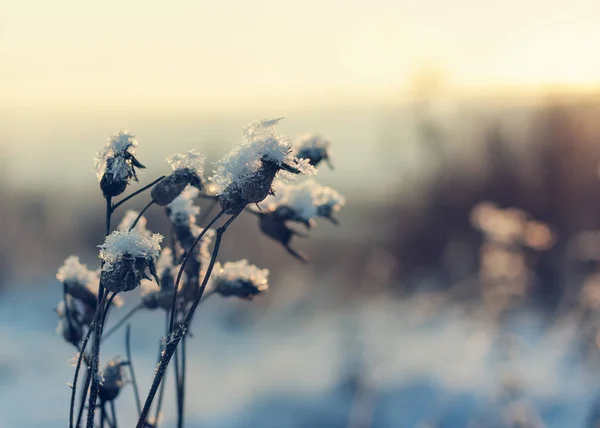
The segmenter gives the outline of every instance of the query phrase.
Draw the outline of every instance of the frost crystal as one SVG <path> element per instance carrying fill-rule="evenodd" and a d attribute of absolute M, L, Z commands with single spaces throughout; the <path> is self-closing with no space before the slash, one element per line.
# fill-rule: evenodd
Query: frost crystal
<path fill-rule="evenodd" d="M 193 149 L 186 153 L 182 153 L 174 154 L 168 157 L 167 158 L 167 162 L 171 167 L 174 171 L 182 169 L 187 169 L 197 174 L 200 178 L 203 173 L 203 167 L 205 156 L 198 153 Z"/>
<path fill-rule="evenodd" d="M 124 232 L 128 231 L 133 223 L 139 215 L 139 212 L 132 210 L 128 210 L 125 214 L 122 220 L 118 225 L 117 230 Z M 136 224 L 135 229 L 137 231 L 141 234 L 145 236 L 151 235 L 150 234 L 146 227 L 147 223 L 147 219 L 142 215 Z"/>
<path fill-rule="evenodd" d="M 245 182 L 254 177 L 261 167 L 264 161 L 269 161 L 281 168 L 290 167 L 308 175 L 314 174 L 315 170 L 306 159 L 299 159 L 292 154 L 291 142 L 284 136 L 276 132 L 275 127 L 280 119 L 251 122 L 244 130 L 242 142 L 227 155 L 216 163 L 216 170 L 210 179 L 218 188 L 218 192 L 222 193 L 233 183 L 240 187 L 244 186 Z M 294 175 L 280 171 L 279 175 L 289 178 Z"/>
<path fill-rule="evenodd" d="M 194 199 L 198 197 L 199 193 L 199 189 L 189 186 L 183 192 L 168 205 L 169 211 L 169 218 L 172 223 L 185 226 L 195 224 L 195 218 L 200 212 L 200 208 L 194 205 Z"/>
<path fill-rule="evenodd" d="M 161 234 L 152 234 L 148 236 L 143 235 L 136 229 L 131 231 L 115 231 L 105 238 L 105 242 L 100 247 L 100 257 L 105 263 L 102 269 L 104 271 L 111 270 L 113 265 L 121 260 L 125 254 L 129 255 L 135 258 L 156 259 L 160 251 L 160 244 L 163 238 Z"/>
<path fill-rule="evenodd" d="M 96 174 L 99 181 L 108 170 L 117 178 L 124 179 L 128 178 L 129 171 L 129 167 L 127 159 L 131 156 L 135 155 L 135 150 L 138 144 L 136 137 L 125 130 L 121 130 L 119 133 L 112 135 L 108 140 L 102 150 L 98 152 L 95 159 Z M 114 159 L 108 167 L 108 159 Z"/>
<path fill-rule="evenodd" d="M 71 255 L 65 260 L 63 264 L 58 270 L 56 277 L 60 282 L 72 282 L 88 286 L 93 286 L 93 284 L 98 282 L 98 277 L 97 273 L 88 269 L 86 265 L 82 264 L 77 256 Z"/>

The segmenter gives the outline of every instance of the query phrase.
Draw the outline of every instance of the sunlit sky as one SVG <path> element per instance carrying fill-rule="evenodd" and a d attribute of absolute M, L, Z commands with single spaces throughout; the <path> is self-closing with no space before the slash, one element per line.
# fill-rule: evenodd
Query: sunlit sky
<path fill-rule="evenodd" d="M 299 1 L 263 0 L 175 1 L 107 0 L 100 2 L 84 2 L 77 0 L 24 0 L 4 2 L 0 16 L 0 107 L 57 106 L 183 106 L 224 108 L 275 103 L 286 105 L 386 100 L 408 91 L 410 83 L 421 69 L 438 70 L 447 86 L 459 92 L 485 91 L 495 88 L 517 88 L 521 90 L 549 85 L 570 86 L 594 85 L 600 81 L 600 24 L 600 3 L 596 0 L 515 0 L 492 1 L 470 0 L 305 0 Z"/>

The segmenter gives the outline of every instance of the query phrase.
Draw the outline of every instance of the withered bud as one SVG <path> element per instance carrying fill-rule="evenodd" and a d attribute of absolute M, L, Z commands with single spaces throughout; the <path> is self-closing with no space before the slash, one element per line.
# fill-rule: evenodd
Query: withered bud
<path fill-rule="evenodd" d="M 126 384 L 126 377 L 124 367 L 126 363 L 122 362 L 120 358 L 118 357 L 110 360 L 105 367 L 102 373 L 103 378 L 103 382 L 101 382 L 98 393 L 99 399 L 104 402 L 114 400 L 118 395 L 121 389 Z"/>
<path fill-rule="evenodd" d="M 256 173 L 241 183 L 233 182 L 223 191 L 219 198 L 222 209 L 227 214 L 234 214 L 240 211 L 249 204 L 262 202 L 269 194 L 272 194 L 272 187 L 273 181 L 277 173 L 282 169 L 294 174 L 299 174 L 301 171 L 284 163 L 281 165 L 262 157 L 261 162 L 261 166 Z"/>
<path fill-rule="evenodd" d="M 154 186 L 151 192 L 152 197 L 155 203 L 161 206 L 165 206 L 169 204 L 179 196 L 188 185 L 191 185 L 201 191 L 203 187 L 201 177 L 193 170 L 188 168 L 184 168 L 175 170 L 175 171 Z"/>
<path fill-rule="evenodd" d="M 159 282 L 153 260 L 150 258 L 139 256 L 135 257 L 129 254 L 123 254 L 120 260 L 111 265 L 110 268 L 101 272 L 101 283 L 108 291 L 117 292 L 131 291 L 140 285 L 141 279 L 150 279 L 146 272 L 148 269 L 157 282 Z"/>

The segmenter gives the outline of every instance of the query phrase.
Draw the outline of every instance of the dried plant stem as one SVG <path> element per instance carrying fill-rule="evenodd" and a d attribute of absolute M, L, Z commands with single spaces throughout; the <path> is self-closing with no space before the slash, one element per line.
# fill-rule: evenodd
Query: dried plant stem
<path fill-rule="evenodd" d="M 160 386 L 160 389 L 157 403 L 155 411 L 155 419 L 154 428 L 157 428 L 160 417 L 164 395 L 165 383 L 164 381 Z M 165 331 L 168 338 L 169 332 L 169 314 L 167 311 L 165 314 Z M 160 363 L 164 350 L 165 346 L 161 343 L 159 351 L 159 355 L 158 360 Z M 165 376 L 166 378 L 166 373 Z"/>
<path fill-rule="evenodd" d="M 104 428 L 106 421 L 106 407 L 104 402 L 101 403 L 100 412 L 100 428 Z"/>
<path fill-rule="evenodd" d="M 139 390 L 135 375 L 133 364 L 131 348 L 131 334 L 131 326 L 129 323 L 126 327 L 125 341 L 126 355 L 130 374 L 132 386 L 134 391 L 135 400 L 137 409 L 138 418 L 141 412 L 141 402 L 139 394 Z M 113 419 L 115 419 L 115 426 L 116 424 L 116 415 L 113 407 Z"/>
<path fill-rule="evenodd" d="M 110 401 L 110 405 L 112 420 L 112 427 L 114 428 L 118 428 L 117 417 L 114 400 L 112 400 Z"/>
<path fill-rule="evenodd" d="M 181 339 L 186 333 L 197 307 L 201 300 L 202 296 L 212 272 L 218 253 L 222 237 L 227 229 L 243 210 L 243 209 L 232 215 L 228 221 L 222 226 L 218 228 L 210 262 L 205 275 L 198 294 L 183 322 L 178 328 L 175 334 L 171 333 L 167 338 L 166 346 L 161 359 L 158 365 L 154 379 L 149 392 L 140 417 L 136 426 L 138 428 L 144 428 L 148 412 L 158 389 L 165 374 L 169 363 Z M 180 271 L 184 269 L 186 259 L 184 259 Z M 223 214 L 222 210 L 211 224 Z M 176 284 L 175 290 L 178 288 Z"/>
<path fill-rule="evenodd" d="M 153 186 L 164 179 L 166 176 L 163 175 L 155 180 L 149 184 L 136 191 L 124 198 L 120 201 L 112 206 L 111 211 L 114 212 L 118 207 L 132 198 Z"/>
<path fill-rule="evenodd" d="M 98 373 L 99 369 L 100 346 L 102 335 L 102 331 L 105 315 L 113 300 L 116 297 L 117 293 L 113 293 L 107 302 L 105 298 L 102 299 L 107 303 L 104 305 L 100 304 L 96 310 L 102 311 L 97 322 L 94 326 L 94 344 L 92 352 L 91 371 L 91 385 L 88 405 L 87 428 L 94 428 L 94 419 L 100 381 Z"/>
<path fill-rule="evenodd" d="M 132 231 L 134 229 L 138 222 L 144 214 L 155 202 L 154 200 L 151 200 L 140 212 L 132 224 L 129 229 L 129 231 Z"/>
<path fill-rule="evenodd" d="M 187 337 L 185 334 L 182 339 L 182 343 L 180 351 L 181 357 L 180 377 L 178 380 L 178 412 L 177 427 L 182 428 L 184 424 L 185 396 L 185 390 L 186 368 L 186 341 Z"/>
<path fill-rule="evenodd" d="M 182 261 L 181 266 L 178 272 L 174 286 L 173 291 L 171 309 L 171 316 L 169 326 L 169 334 L 173 333 L 175 325 L 176 305 L 177 296 L 177 292 L 184 270 L 186 264 L 195 247 L 200 241 L 204 235 L 215 222 L 223 215 L 224 215 L 224 211 L 221 210 L 205 227 L 195 239 L 190 247 L 187 251 Z"/>
<path fill-rule="evenodd" d="M 75 369 L 74 378 L 72 384 L 72 390 L 70 403 L 69 426 L 71 428 L 73 428 L 73 418 L 74 412 L 75 398 L 77 386 L 78 377 L 81 366 L 84 356 L 86 348 L 92 333 L 99 317 L 102 312 L 100 308 L 104 305 L 104 298 L 97 307 L 97 308 L 86 335 L 82 343 L 80 351 L 78 356 L 78 360 Z M 84 396 L 82 400 L 82 408 L 85 401 L 85 397 L 87 389 L 87 385 L 84 390 Z M 79 424 L 79 418 L 78 421 L 77 427 Z"/>
<path fill-rule="evenodd" d="M 143 304 L 139 304 L 134 307 L 109 330 L 104 334 L 102 338 L 103 342 L 105 340 L 115 332 L 130 318 L 138 311 L 143 308 Z"/>

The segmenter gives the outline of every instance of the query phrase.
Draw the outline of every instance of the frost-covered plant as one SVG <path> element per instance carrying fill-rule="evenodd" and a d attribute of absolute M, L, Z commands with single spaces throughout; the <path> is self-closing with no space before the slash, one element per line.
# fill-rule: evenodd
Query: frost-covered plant
<path fill-rule="evenodd" d="M 104 261 L 101 272 L 101 282 L 108 291 L 116 292 L 129 291 L 139 286 L 142 279 L 148 279 L 147 270 L 149 270 L 153 277 L 157 278 L 155 263 L 160 251 L 160 244 L 162 240 L 162 236 L 158 234 L 147 236 L 135 230 L 121 232 L 117 231 L 106 237 L 104 244 L 100 246 L 100 258 Z"/>
<path fill-rule="evenodd" d="M 219 198 L 223 211 L 228 214 L 234 214 L 242 210 L 246 205 L 263 201 L 271 192 L 272 183 L 276 176 L 289 179 L 295 174 L 303 173 L 310 175 L 314 174 L 315 170 L 307 159 L 301 159 L 293 155 L 292 144 L 286 137 L 277 133 L 275 127 L 281 119 L 275 119 L 250 123 L 244 131 L 242 142 L 227 155 L 216 164 L 217 168 L 210 180 L 218 187 Z"/>
<path fill-rule="evenodd" d="M 117 196 L 124 192 L 131 179 L 138 180 L 135 168 L 146 168 L 135 158 L 135 152 L 138 142 L 133 135 L 122 129 L 120 132 L 110 137 L 102 150 L 97 153 L 95 161 L 96 167 L 96 173 L 99 180 L 101 188 L 105 197 L 112 197 Z"/>
<path fill-rule="evenodd" d="M 161 206 L 165 206 L 173 202 L 189 184 L 202 191 L 202 182 L 203 166 L 205 157 L 193 150 L 191 150 L 184 154 L 174 154 L 167 158 L 167 161 L 172 168 L 173 172 L 153 188 L 151 194 L 154 202 Z"/>
<path fill-rule="evenodd" d="M 295 150 L 289 139 L 275 131 L 279 119 L 252 122 L 243 130 L 241 143 L 215 165 L 213 175 L 208 182 L 203 177 L 205 157 L 194 150 L 169 156 L 167 162 L 173 170 L 113 204 L 112 199 L 124 192 L 131 180 L 138 180 L 136 169 L 145 168 L 135 157 L 138 142 L 132 134 L 122 131 L 112 136 L 95 158 L 96 171 L 106 203 L 105 239 L 99 247 L 100 269 L 91 271 L 74 256 L 68 257 L 58 271 L 57 278 L 63 285 L 63 298 L 56 309 L 59 319 L 57 330 L 66 341 L 78 349 L 71 393 L 69 427 L 81 427 L 87 402 L 86 428 L 97 426 L 96 409 L 99 403 L 100 427 L 108 420 L 109 409 L 112 414 L 112 425 L 116 426 L 115 401 L 128 380 L 125 370 L 129 368 L 139 413 L 138 428 L 157 427 L 161 420 L 162 399 L 158 401 L 155 418 L 150 418 L 148 413 L 173 355 L 182 365 L 175 364 L 176 392 L 178 428 L 183 426 L 186 347 L 177 346 L 186 339 L 197 306 L 213 294 L 250 300 L 268 289 L 268 270 L 259 268 L 245 261 L 217 263 L 221 239 L 230 224 L 245 210 L 260 217 L 260 229 L 268 236 L 282 243 L 291 254 L 304 261 L 305 256 L 289 247 L 292 236 L 298 235 L 286 222 L 300 222 L 310 226 L 316 217 L 331 217 L 346 201 L 333 189 L 319 185 L 312 179 L 293 185 L 286 182 L 299 174 L 312 175 L 321 160 L 329 161 L 329 142 L 316 136 L 303 140 Z M 138 311 L 161 309 L 167 323 L 151 388 L 142 407 L 134 374 L 130 345 L 129 326 L 126 335 L 127 359 L 114 358 L 100 371 L 101 343 L 114 333 Z M 104 326 L 110 308 L 119 306 L 120 294 L 139 287 L 141 292 L 139 302 L 106 332 Z M 144 213 L 153 205 L 163 206 L 171 233 L 167 243 L 163 243 L 163 236 L 150 232 Z M 115 230 L 111 230 L 111 221 L 116 210 L 126 202 L 150 188 L 151 200 L 139 211 L 128 210 Z M 205 226 L 201 226 L 210 214 L 210 209 L 200 218 L 200 207 L 194 203 L 198 198 L 211 199 L 214 206 L 220 201 L 221 211 Z M 247 210 L 247 205 L 263 203 L 264 212 Z M 211 228 L 223 215 L 231 215 L 217 230 Z M 86 374 L 82 385 L 77 383 L 82 365 Z M 78 413 L 75 408 L 77 390 L 81 392 Z"/>
<path fill-rule="evenodd" d="M 307 159 L 310 163 L 312 165 L 316 167 L 321 161 L 325 161 L 332 170 L 333 166 L 331 162 L 331 154 L 329 149 L 330 145 L 330 141 L 324 137 L 318 134 L 304 134 L 298 138 L 295 148 L 295 155 L 299 158 Z"/>
<path fill-rule="evenodd" d="M 268 282 L 269 269 L 262 269 L 250 264 L 245 259 L 235 262 L 228 262 L 223 265 L 217 264 L 212 279 L 214 292 L 224 297 L 229 297 L 233 296 L 251 300 L 255 296 L 269 289 Z"/>

